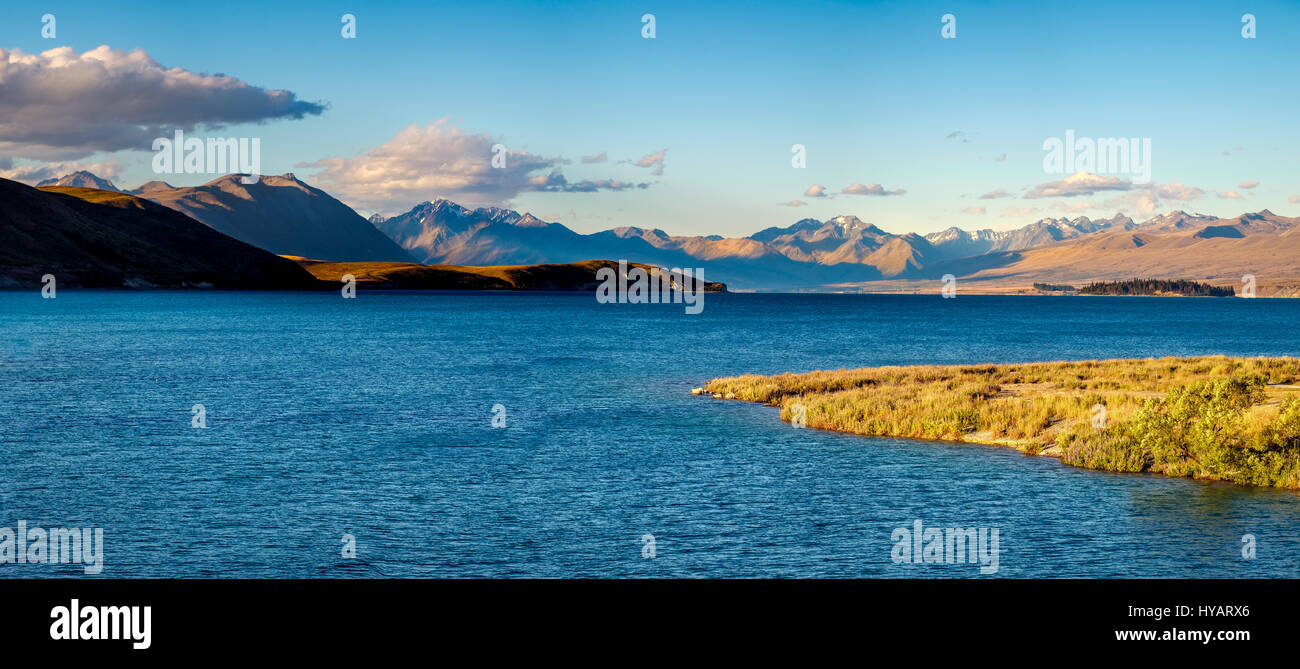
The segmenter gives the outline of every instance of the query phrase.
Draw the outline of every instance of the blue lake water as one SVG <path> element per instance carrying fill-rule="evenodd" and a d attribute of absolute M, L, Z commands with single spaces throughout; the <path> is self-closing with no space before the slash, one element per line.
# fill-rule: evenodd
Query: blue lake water
<path fill-rule="evenodd" d="M 1300 574 L 1300 493 L 1151 476 L 1098 473 L 993 447 L 854 436 L 794 429 L 768 407 L 693 397 L 688 390 L 714 376 L 893 364 L 998 362 L 1196 354 L 1299 355 L 1300 300 L 799 295 L 707 295 L 703 314 L 686 315 L 681 305 L 603 305 L 582 294 L 363 293 L 353 301 L 335 294 L 195 292 L 62 292 L 52 301 L 34 292 L 0 294 L 0 527 L 102 527 L 105 540 L 104 577 L 519 577 L 979 577 L 976 564 L 893 564 L 891 531 L 914 526 L 998 528 L 1000 537 L 999 577 L 1294 577 Z M 81 576 L 71 565 L 0 564 L 0 577 Z M 207 429 L 190 427 L 194 404 L 206 407 Z M 1242 536 L 1256 536 L 1257 558 L 1242 559 Z M 340 555 L 345 532 L 356 537 L 356 559 Z M 495 404 L 505 407 L 505 428 L 492 428 Z M 654 535 L 655 558 L 642 557 L 645 534 Z"/>

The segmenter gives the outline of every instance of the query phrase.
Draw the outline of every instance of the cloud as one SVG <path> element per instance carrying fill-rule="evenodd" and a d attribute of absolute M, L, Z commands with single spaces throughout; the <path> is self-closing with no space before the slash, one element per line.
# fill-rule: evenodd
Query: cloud
<path fill-rule="evenodd" d="M 1233 148 L 1222 151 L 1222 155 L 1227 156 L 1231 155 L 1233 153 L 1240 152 L 1244 149 L 1241 145 Z"/>
<path fill-rule="evenodd" d="M 985 215 L 987 212 L 986 208 L 981 206 L 970 206 L 963 209 L 961 213 L 971 215 Z"/>
<path fill-rule="evenodd" d="M 1239 200 L 1243 199 L 1243 196 L 1235 191 L 1228 190 L 1230 191 L 1220 192 L 1217 196 L 1221 199 L 1228 199 Z"/>
<path fill-rule="evenodd" d="M 1012 195 L 1007 191 L 1003 189 L 996 189 L 980 196 L 979 199 L 998 199 L 1012 197 Z"/>
<path fill-rule="evenodd" d="M 77 171 L 84 170 L 111 181 L 125 171 L 125 167 L 115 160 L 87 163 L 75 161 L 65 161 L 16 165 L 12 159 L 0 159 L 0 177 L 33 185 L 47 179 L 55 179 Z"/>
<path fill-rule="evenodd" d="M 805 206 L 808 204 L 806 202 L 799 200 L 793 200 L 788 202 L 782 203 L 778 203 L 778 206 L 793 207 L 798 207 Z"/>
<path fill-rule="evenodd" d="M 1179 181 L 1167 184 L 1153 184 L 1135 185 L 1131 191 L 1108 199 L 1093 208 L 1110 211 L 1120 211 L 1141 217 L 1149 216 L 1169 207 L 1165 200 L 1184 202 L 1200 199 L 1205 196 L 1205 191 L 1199 188 L 1185 185 Z"/>
<path fill-rule="evenodd" d="M 1003 210 L 1000 216 L 1007 217 L 1020 217 L 1030 215 L 1039 211 L 1035 208 L 1021 208 L 1011 207 Z"/>
<path fill-rule="evenodd" d="M 1114 177 L 1106 177 L 1087 172 L 1078 172 L 1062 180 L 1040 184 L 1030 189 L 1023 197 L 1029 199 L 1052 197 L 1070 197 L 1092 195 L 1100 191 L 1127 190 L 1133 187 L 1131 181 Z"/>
<path fill-rule="evenodd" d="M 538 175 L 529 178 L 528 183 L 532 188 L 529 189 L 544 192 L 575 192 L 588 193 L 602 190 L 615 191 L 629 190 L 633 188 L 644 189 L 649 187 L 648 183 L 633 183 L 612 179 L 584 180 L 570 183 L 559 171 L 553 171 L 546 175 Z"/>
<path fill-rule="evenodd" d="M 603 152 L 593 156 L 584 156 L 580 158 L 581 163 L 586 164 L 605 163 L 608 159 L 607 153 Z"/>
<path fill-rule="evenodd" d="M 505 167 L 492 168 L 493 146 L 505 143 L 485 133 L 467 135 L 444 118 L 425 126 L 414 124 L 400 131 L 388 142 L 351 158 L 333 157 L 298 166 L 323 168 L 314 178 L 315 183 L 357 208 L 379 211 L 405 210 L 417 202 L 443 197 L 469 205 L 503 204 L 523 192 L 575 192 L 618 191 L 647 188 L 650 184 L 604 179 L 569 182 L 559 169 L 567 160 L 505 149 Z"/>
<path fill-rule="evenodd" d="M 1053 204 L 1056 208 L 1067 213 L 1079 213 L 1092 209 L 1112 211 L 1124 211 L 1139 216 L 1151 215 L 1164 206 L 1163 200 L 1189 201 L 1204 198 L 1205 192 L 1201 189 L 1176 182 L 1165 184 L 1133 184 L 1127 180 L 1116 177 L 1103 177 L 1092 173 L 1080 172 L 1063 180 L 1039 185 L 1031 189 L 1024 197 L 1028 199 L 1047 197 L 1072 197 L 1092 195 L 1110 191 L 1124 191 L 1097 204 L 1093 202 L 1085 202 L 1069 205 L 1059 202 Z"/>
<path fill-rule="evenodd" d="M 851 195 L 885 196 L 894 195 L 902 195 L 906 193 L 905 189 L 886 190 L 879 184 L 874 183 L 866 185 L 856 182 L 842 189 L 841 193 Z"/>
<path fill-rule="evenodd" d="M 1288 197 L 1288 202 L 1293 204 L 1300 203 L 1300 195 L 1292 195 Z"/>
<path fill-rule="evenodd" d="M 1260 182 L 1256 180 L 1250 181 L 1244 181 L 1239 184 L 1239 188 L 1246 189 L 1252 189 L 1258 186 Z"/>
<path fill-rule="evenodd" d="M 1152 184 L 1134 185 L 1131 191 L 1109 198 L 1092 208 L 1111 212 L 1118 211 L 1141 217 L 1149 216 L 1169 207 L 1167 200 L 1185 202 L 1200 199 L 1205 196 L 1205 191 L 1199 188 L 1185 185 L 1179 181 L 1167 184 Z"/>
<path fill-rule="evenodd" d="M 996 162 L 1006 162 L 1007 160 L 1007 155 L 1005 152 L 993 160 Z"/>
<path fill-rule="evenodd" d="M 639 167 L 653 167 L 652 174 L 657 175 L 662 175 L 664 167 L 664 159 L 667 149 L 663 149 L 657 152 L 645 155 L 635 163 Z"/>
<path fill-rule="evenodd" d="M 804 193 L 804 197 L 827 197 L 825 185 L 813 184 Z"/>
<path fill-rule="evenodd" d="M 125 51 L 103 46 L 79 54 L 71 47 L 60 47 L 33 55 L 17 50 L 0 49 L 0 154 L 44 160 L 68 160 L 82 158 L 98 151 L 150 150 L 154 138 L 173 135 L 174 130 L 217 129 L 229 124 L 264 122 L 279 119 L 299 119 L 324 112 L 326 104 L 300 100 L 288 90 L 268 90 L 222 74 L 199 74 L 177 67 L 165 68 L 142 50 Z"/>
<path fill-rule="evenodd" d="M 962 143 L 969 143 L 968 134 L 962 131 L 958 130 L 952 132 L 945 136 L 945 139 L 954 140 L 958 140 Z"/>
<path fill-rule="evenodd" d="M 1145 186 L 1156 198 L 1177 200 L 1184 201 L 1196 200 L 1204 197 L 1205 193 L 1202 189 L 1194 187 L 1186 186 L 1180 182 L 1175 182 L 1167 184 L 1161 185 L 1150 184 Z"/>

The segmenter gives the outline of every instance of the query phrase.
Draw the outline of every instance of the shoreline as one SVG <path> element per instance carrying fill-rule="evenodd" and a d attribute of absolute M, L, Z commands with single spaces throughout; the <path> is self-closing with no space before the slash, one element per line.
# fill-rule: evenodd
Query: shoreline
<path fill-rule="evenodd" d="M 1054 457 L 1067 464 L 1086 469 L 1121 472 L 1141 472 L 1264 487 L 1300 490 L 1300 357 L 1188 357 L 937 366 L 917 365 L 714 378 L 691 393 L 779 407 L 781 420 L 800 427 L 864 436 L 908 438 L 1009 448 L 1028 455 Z"/>

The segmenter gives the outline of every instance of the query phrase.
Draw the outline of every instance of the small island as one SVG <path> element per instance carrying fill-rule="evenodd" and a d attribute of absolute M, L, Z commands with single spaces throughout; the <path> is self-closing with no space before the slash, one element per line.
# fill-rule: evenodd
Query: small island
<path fill-rule="evenodd" d="M 1052 456 L 1077 467 L 1116 472 L 1143 472 L 1260 486 L 1300 489 L 1300 371 L 1300 357 L 1213 357 L 1138 359 L 989 365 L 884 367 L 763 376 L 751 375 L 714 379 L 693 393 L 780 406 L 782 420 L 813 428 L 865 435 L 960 441 L 1012 447 L 1032 455 Z"/>
<path fill-rule="evenodd" d="M 1207 297 L 1235 297 L 1235 289 L 1230 286 L 1216 286 L 1206 283 L 1189 280 L 1131 279 L 1126 281 L 1096 282 L 1083 286 L 1078 292 L 1083 295 L 1131 296 L 1184 296 Z"/>

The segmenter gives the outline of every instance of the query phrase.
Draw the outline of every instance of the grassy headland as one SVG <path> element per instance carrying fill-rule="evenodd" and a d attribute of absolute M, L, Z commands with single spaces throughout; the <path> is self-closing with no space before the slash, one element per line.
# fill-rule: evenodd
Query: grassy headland
<path fill-rule="evenodd" d="M 446 290 L 581 291 L 594 291 L 601 283 L 597 276 L 600 269 L 608 267 L 618 271 L 619 265 L 616 261 L 594 260 L 555 264 L 485 266 L 433 265 L 393 262 L 330 262 L 292 256 L 283 256 L 298 263 L 315 277 L 323 281 L 338 282 L 346 273 L 355 276 L 358 286 L 375 289 Z M 705 281 L 704 292 L 726 292 L 726 284 Z M 628 262 L 627 267 L 638 267 L 649 272 L 659 270 L 650 265 Z"/>
<path fill-rule="evenodd" d="M 868 435 L 963 441 L 1010 446 L 1031 454 L 1055 456 L 1074 466 L 1108 471 L 1147 472 L 1264 486 L 1300 489 L 1300 386 L 1300 358 L 1242 358 L 1204 357 L 987 365 L 886 367 L 763 376 L 751 375 L 714 379 L 704 389 L 716 396 L 780 406 L 782 420 L 792 421 L 802 404 L 806 427 Z"/>

